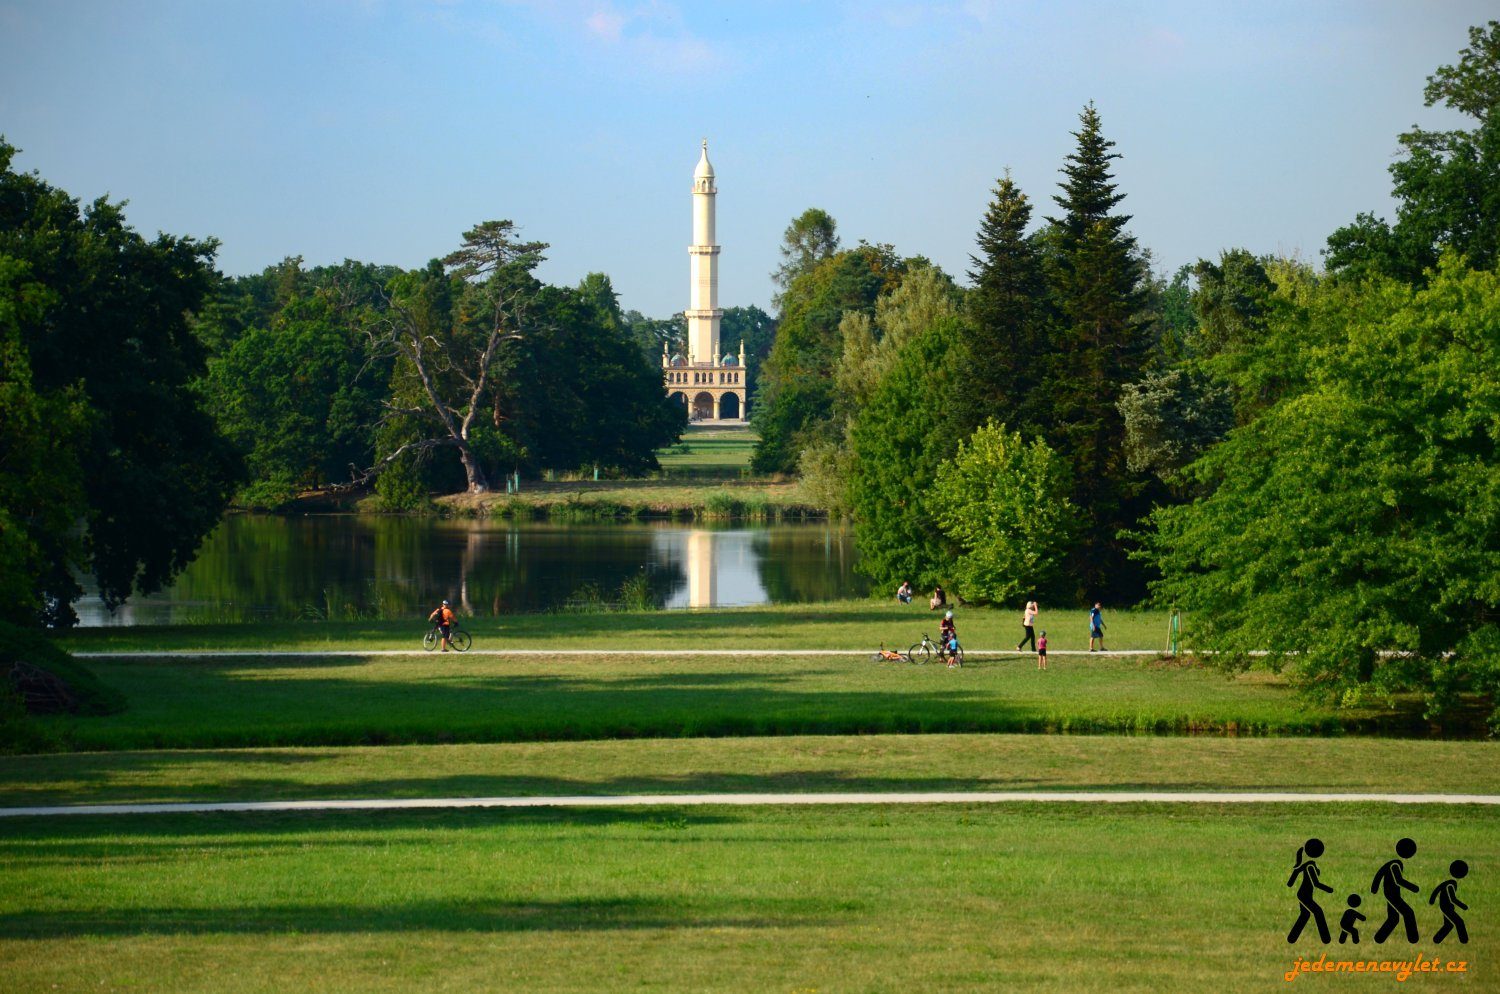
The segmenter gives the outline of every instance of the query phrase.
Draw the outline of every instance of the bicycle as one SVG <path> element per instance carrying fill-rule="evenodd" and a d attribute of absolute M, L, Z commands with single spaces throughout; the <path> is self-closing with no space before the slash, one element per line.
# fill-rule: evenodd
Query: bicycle
<path fill-rule="evenodd" d="M 898 651 L 886 649 L 882 642 L 879 651 L 872 655 L 871 662 L 910 662 L 909 658 L 904 654 Z"/>
<path fill-rule="evenodd" d="M 469 634 L 455 624 L 451 626 L 449 641 L 451 647 L 455 652 L 466 652 L 472 646 L 472 640 Z M 438 626 L 434 625 L 422 640 L 424 650 L 431 652 L 438 647 L 442 639 Z"/>
<path fill-rule="evenodd" d="M 931 661 L 935 655 L 941 659 L 943 650 L 940 646 L 924 633 L 920 642 L 913 644 L 905 654 L 908 662 L 919 665 L 925 664 Z"/>

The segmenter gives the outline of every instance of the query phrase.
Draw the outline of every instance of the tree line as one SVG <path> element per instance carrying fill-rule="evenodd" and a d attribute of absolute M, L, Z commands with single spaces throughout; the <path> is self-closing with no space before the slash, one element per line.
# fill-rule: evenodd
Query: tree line
<path fill-rule="evenodd" d="M 1085 106 L 1046 218 L 1007 174 L 999 180 L 979 227 L 967 289 L 922 257 L 901 257 L 890 244 L 840 245 L 834 219 L 813 209 L 788 226 L 777 281 L 780 329 L 761 376 L 756 469 L 798 475 L 821 504 L 852 519 L 862 569 L 880 585 L 943 583 L 973 602 L 1019 603 L 1033 594 L 1073 602 L 1148 600 L 1190 612 L 1192 643 L 1225 668 L 1287 667 L 1306 688 L 1347 701 L 1421 690 L 1430 716 L 1444 713 L 1462 693 L 1500 691 L 1500 120 L 1500 21 L 1471 29 L 1468 48 L 1428 79 L 1425 101 L 1463 114 L 1468 126 L 1440 132 L 1414 127 L 1399 138 L 1403 154 L 1389 167 L 1397 209 L 1392 222 L 1366 213 L 1330 235 L 1322 266 L 1231 248 L 1163 277 L 1131 235 L 1111 163 L 1118 158 L 1094 105 Z"/>
<path fill-rule="evenodd" d="M 84 206 L 35 174 L 14 170 L 15 148 L 0 141 L 0 621 L 71 625 L 82 574 L 92 573 L 107 604 L 162 587 L 185 566 L 232 500 L 251 507 L 277 508 L 309 488 L 371 485 L 387 510 L 412 509 L 434 491 L 486 491 L 508 474 L 551 470 L 635 474 L 657 468 L 655 451 L 680 437 L 687 414 L 663 392 L 659 345 L 673 336 L 623 312 L 607 275 L 591 274 L 576 287 L 548 286 L 533 275 L 547 246 L 519 239 L 509 220 L 477 224 L 450 255 L 413 270 L 355 262 L 308 268 L 295 256 L 250 277 L 225 278 L 213 268 L 217 242 L 162 234 L 149 241 L 128 226 L 121 206 L 102 198 Z M 762 311 L 737 310 L 733 324 L 764 353 L 773 325 Z"/>

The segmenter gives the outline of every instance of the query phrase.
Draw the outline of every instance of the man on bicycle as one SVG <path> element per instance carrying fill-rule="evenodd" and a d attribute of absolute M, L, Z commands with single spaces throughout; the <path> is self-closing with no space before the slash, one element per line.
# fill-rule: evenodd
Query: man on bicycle
<path fill-rule="evenodd" d="M 456 617 L 448 600 L 444 599 L 439 607 L 430 614 L 428 620 L 436 625 L 441 635 L 442 652 L 448 652 L 451 644 L 451 630 Z"/>

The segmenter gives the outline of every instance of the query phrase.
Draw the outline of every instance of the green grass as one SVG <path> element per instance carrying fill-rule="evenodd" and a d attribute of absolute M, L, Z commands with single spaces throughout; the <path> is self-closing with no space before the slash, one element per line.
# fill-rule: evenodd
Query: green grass
<path fill-rule="evenodd" d="M 797 791 L 1220 790 L 1346 792 L 1500 793 L 1500 744 L 1348 738 L 1317 741 L 1283 738 L 940 735 L 817 736 L 232 750 L 127 752 L 0 757 L 0 808 L 53 804 L 401 797 Z"/>
<path fill-rule="evenodd" d="M 1406 874 L 1420 885 L 1420 945 L 1359 946 L 1359 958 L 1409 959 L 1415 951 L 1470 963 L 1470 976 L 1415 978 L 1421 989 L 1495 989 L 1500 934 L 1490 920 L 1500 900 L 1500 811 L 1470 808 L 1355 806 L 1028 806 L 1005 807 L 712 808 L 106 818 L 0 821 L 0 970 L 7 991 L 118 990 L 247 992 L 316 991 L 910 991 L 1179 992 L 1280 989 L 1295 955 L 1316 956 L 1326 949 L 1312 938 L 1290 948 L 1284 938 L 1297 907 L 1285 883 L 1297 848 L 1309 835 L 1324 839 L 1325 907 L 1336 917 L 1345 894 L 1363 890 L 1399 834 L 1418 840 Z M 1468 946 L 1429 942 L 1438 919 L 1424 898 L 1459 856 L 1477 869 L 1460 886 L 1473 932 Z M 1389 976 L 1340 976 L 1338 989 L 1390 991 L 1400 986 Z M 1309 977 L 1298 983 L 1325 990 L 1330 978 Z"/>
<path fill-rule="evenodd" d="M 903 649 L 926 633 L 936 637 L 941 616 L 922 605 L 898 605 L 891 599 L 688 611 L 638 611 L 565 618 L 544 614 L 463 619 L 478 649 L 554 647 L 560 649 L 875 649 L 882 643 Z M 336 649 L 416 649 L 427 627 L 422 617 L 406 621 L 318 621 L 118 627 L 75 630 L 59 638 L 62 646 L 75 651 L 160 651 L 205 649 L 313 650 Z M 1020 636 L 1019 610 L 959 606 L 955 616 L 964 645 L 970 650 L 1013 648 Z M 1106 615 L 1110 649 L 1163 650 L 1166 644 L 1167 614 L 1159 611 L 1109 611 Z M 1039 618 L 1054 651 L 1088 648 L 1086 609 L 1047 609 Z"/>
<path fill-rule="evenodd" d="M 41 720 L 61 748 L 81 750 L 759 735 L 972 732 L 1159 732 L 1326 733 L 1353 728 L 1405 731 L 1410 716 L 1367 707 L 1340 710 L 1304 706 L 1284 684 L 1264 673 L 1230 678 L 1194 665 L 1127 658 L 1057 658 L 1048 672 L 1038 672 L 1028 658 L 1011 656 L 958 669 L 872 663 L 863 658 L 546 656 L 518 657 L 435 654 L 414 656 L 171 658 L 89 661 L 101 680 L 123 692 L 130 706 L 121 714 L 83 719 L 64 715 Z"/>
<path fill-rule="evenodd" d="M 678 444 L 664 448 L 657 453 L 658 461 L 667 476 L 673 477 L 702 475 L 707 476 L 737 475 L 748 470 L 751 456 L 759 436 L 751 430 L 743 430 L 689 427 Z"/>
<path fill-rule="evenodd" d="M 435 503 L 444 512 L 467 515 L 557 519 L 674 518 L 691 520 L 708 516 L 709 500 L 727 497 L 766 508 L 769 516 L 779 519 L 823 518 L 824 512 L 805 500 L 799 482 L 708 478 L 694 483 L 671 479 L 648 480 L 525 482 L 519 495 L 496 492 L 477 495 L 464 493 L 438 497 Z"/>

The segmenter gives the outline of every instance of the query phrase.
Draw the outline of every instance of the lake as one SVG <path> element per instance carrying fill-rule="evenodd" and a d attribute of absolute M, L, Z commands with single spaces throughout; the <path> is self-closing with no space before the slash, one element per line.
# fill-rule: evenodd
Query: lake
<path fill-rule="evenodd" d="M 231 514 L 205 542 L 197 558 L 168 590 L 132 599 L 111 615 L 86 579 L 86 594 L 75 606 L 83 626 L 246 621 L 259 619 L 423 615 L 446 596 L 462 614 L 479 617 L 633 602 L 667 609 L 811 602 L 866 595 L 869 584 L 855 573 L 853 537 L 846 528 L 831 523 L 706 527 L 669 522 L 588 524 L 334 515 L 284 516 Z"/>

